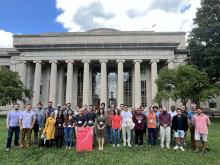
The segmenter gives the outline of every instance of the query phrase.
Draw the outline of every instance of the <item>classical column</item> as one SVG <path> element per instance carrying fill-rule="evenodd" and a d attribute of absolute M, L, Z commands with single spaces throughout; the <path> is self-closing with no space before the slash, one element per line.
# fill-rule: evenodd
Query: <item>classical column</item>
<path fill-rule="evenodd" d="M 117 90 L 118 88 L 117 93 L 118 91 L 117 96 L 117 104 L 119 108 L 121 106 L 119 105 L 124 103 L 124 94 L 123 96 L 124 92 L 124 76 L 123 67 L 123 63 L 126 61 L 124 60 L 119 60 L 115 61 L 118 63 L 118 80 L 117 85 L 118 83 Z"/>
<path fill-rule="evenodd" d="M 57 61 L 55 60 L 51 60 L 53 61 L 48 61 L 51 63 L 51 67 L 50 80 L 50 91 L 49 100 L 52 101 L 54 106 L 56 105 L 56 93 L 57 77 Z"/>
<path fill-rule="evenodd" d="M 168 61 L 167 59 L 168 69 L 174 69 L 174 59 L 168 59 Z M 175 101 L 174 101 L 170 99 L 169 100 L 169 106 L 168 104 L 169 108 L 171 105 L 175 105 Z"/>
<path fill-rule="evenodd" d="M 151 87 L 152 91 L 151 89 L 152 95 L 152 101 L 155 97 L 157 92 L 157 86 L 155 82 L 155 81 L 157 78 L 157 62 L 159 62 L 159 60 L 152 60 L 150 61 L 151 67 L 151 81 L 152 89 Z"/>
<path fill-rule="evenodd" d="M 136 93 L 134 95 L 135 99 L 135 103 L 134 101 L 135 105 L 135 109 L 136 108 L 140 107 L 141 103 L 141 88 L 140 73 L 141 75 L 140 70 L 140 63 L 143 61 L 141 60 L 134 60 L 134 73 L 135 79 L 134 77 L 135 88 L 134 92 Z"/>
<path fill-rule="evenodd" d="M 89 86 L 90 88 L 89 83 L 89 75 L 90 65 L 89 67 L 90 60 L 83 60 L 82 62 L 84 63 L 84 67 L 83 80 L 83 105 L 89 105 Z"/>
<path fill-rule="evenodd" d="M 34 107 L 37 106 L 37 105 L 40 100 L 40 92 L 41 78 L 41 74 L 42 70 L 41 61 L 34 61 L 35 65 L 35 69 L 34 80 L 33 95 L 33 105 Z"/>
<path fill-rule="evenodd" d="M 106 65 L 108 61 L 106 60 L 101 60 L 99 61 L 101 64 L 101 80 L 100 84 L 101 82 L 100 89 L 101 89 L 100 92 L 100 105 L 101 103 L 105 103 L 105 104 L 107 108 L 107 67 Z"/>
<path fill-rule="evenodd" d="M 25 82 L 26 78 L 26 61 L 20 61 L 20 65 L 19 72 L 20 78 L 23 83 L 24 86 L 26 86 L 26 80 Z"/>
<path fill-rule="evenodd" d="M 72 101 L 73 85 L 73 62 L 75 61 L 71 60 L 67 60 L 66 62 L 67 64 L 67 75 L 66 90 L 66 103 L 71 103 Z"/>

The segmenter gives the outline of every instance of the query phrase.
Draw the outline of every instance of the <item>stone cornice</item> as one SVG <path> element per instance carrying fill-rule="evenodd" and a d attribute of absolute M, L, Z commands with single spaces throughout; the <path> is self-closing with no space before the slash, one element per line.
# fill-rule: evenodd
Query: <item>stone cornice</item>
<path fill-rule="evenodd" d="M 54 49 L 93 49 L 169 49 L 176 50 L 179 44 L 180 43 L 96 43 L 98 44 L 90 43 L 92 44 L 86 43 L 88 44 L 49 44 L 27 45 L 15 45 L 16 49 L 21 50 L 35 50 Z"/>

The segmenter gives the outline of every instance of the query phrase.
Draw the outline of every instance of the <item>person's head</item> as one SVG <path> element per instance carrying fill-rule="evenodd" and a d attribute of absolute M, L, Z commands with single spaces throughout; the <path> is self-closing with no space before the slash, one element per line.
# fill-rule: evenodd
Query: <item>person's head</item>
<path fill-rule="evenodd" d="M 166 107 L 162 107 L 162 112 L 165 113 L 167 112 L 167 108 Z"/>
<path fill-rule="evenodd" d="M 42 103 L 40 101 L 37 106 L 40 110 L 42 107 Z"/>
<path fill-rule="evenodd" d="M 51 112 L 49 115 L 49 116 L 54 118 L 55 116 L 55 112 Z"/>
<path fill-rule="evenodd" d="M 60 110 L 61 109 L 61 105 L 59 103 L 57 106 L 57 110 Z"/>
<path fill-rule="evenodd" d="M 182 109 L 181 107 L 182 111 L 186 111 L 186 106 L 184 105 L 182 105 Z"/>
<path fill-rule="evenodd" d="M 52 107 L 53 104 L 52 101 L 49 101 L 48 103 L 48 107 Z"/>
<path fill-rule="evenodd" d="M 203 110 L 201 107 L 197 107 L 196 111 L 198 115 L 202 114 Z"/>
<path fill-rule="evenodd" d="M 113 114 L 116 115 L 120 115 L 120 111 L 118 109 L 114 109 Z"/>
<path fill-rule="evenodd" d="M 128 111 L 128 106 L 126 105 L 124 105 L 124 111 Z"/>
<path fill-rule="evenodd" d="M 104 109 L 102 108 L 101 107 L 98 111 L 98 115 L 101 116 L 99 115 L 104 115 L 105 113 Z"/>
<path fill-rule="evenodd" d="M 171 105 L 171 110 L 173 113 L 176 109 L 177 108 L 173 105 Z"/>
<path fill-rule="evenodd" d="M 93 106 L 91 105 L 89 105 L 89 112 L 93 112 Z"/>
<path fill-rule="evenodd" d="M 32 107 L 33 106 L 29 103 L 28 102 L 26 109 L 29 111 L 31 111 Z"/>
<path fill-rule="evenodd" d="M 177 116 L 180 116 L 182 113 L 182 109 L 181 108 L 177 108 L 176 110 Z"/>
<path fill-rule="evenodd" d="M 86 103 L 83 107 L 85 111 L 86 110 L 87 112 L 88 107 Z"/>
<path fill-rule="evenodd" d="M 145 111 L 143 110 L 145 109 L 143 105 L 140 106 L 141 111 Z"/>
<path fill-rule="evenodd" d="M 141 109 L 139 108 L 137 108 L 137 113 L 141 113 Z"/>
<path fill-rule="evenodd" d="M 101 108 L 105 108 L 105 103 L 103 103 L 105 102 L 101 103 Z"/>
<path fill-rule="evenodd" d="M 83 115 L 83 111 L 85 111 L 83 109 L 79 109 L 79 115 Z"/>
<path fill-rule="evenodd" d="M 80 106 L 76 106 L 76 110 L 78 113 L 80 108 L 78 107 Z"/>
<path fill-rule="evenodd" d="M 71 107 L 71 103 L 67 103 L 67 108 L 70 109 Z"/>
<path fill-rule="evenodd" d="M 153 109 L 154 112 L 157 112 L 159 108 L 157 107 L 159 106 L 154 106 Z"/>
<path fill-rule="evenodd" d="M 14 107 L 15 110 L 18 110 L 19 108 L 19 104 L 18 103 L 14 103 L 13 107 Z"/>
<path fill-rule="evenodd" d="M 113 103 L 111 106 L 112 111 L 113 110 L 115 109 L 115 105 Z"/>
<path fill-rule="evenodd" d="M 64 111 L 60 110 L 58 112 L 58 117 L 61 117 L 59 118 L 63 117 L 63 112 Z"/>
<path fill-rule="evenodd" d="M 73 115 L 73 111 L 72 110 L 68 110 L 67 114 L 68 112 L 68 116 L 72 116 Z"/>
<path fill-rule="evenodd" d="M 66 104 L 63 104 L 62 108 L 65 109 L 66 109 Z"/>
<path fill-rule="evenodd" d="M 123 110 L 124 106 L 124 104 L 120 104 L 120 109 Z"/>
<path fill-rule="evenodd" d="M 196 111 L 197 109 L 197 105 L 194 103 L 191 104 L 192 110 L 192 111 Z"/>
<path fill-rule="evenodd" d="M 154 112 L 153 107 L 149 107 L 149 111 L 150 113 Z"/>

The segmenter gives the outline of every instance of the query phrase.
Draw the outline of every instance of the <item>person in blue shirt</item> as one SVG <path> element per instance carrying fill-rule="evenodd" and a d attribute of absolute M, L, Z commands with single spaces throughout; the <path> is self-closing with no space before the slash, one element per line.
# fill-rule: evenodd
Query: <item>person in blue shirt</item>
<path fill-rule="evenodd" d="M 14 104 L 14 109 L 7 114 L 6 124 L 8 131 L 8 135 L 6 147 L 6 150 L 9 150 L 11 147 L 12 137 L 13 139 L 13 135 L 15 132 L 14 142 L 14 146 L 19 146 L 19 135 L 20 131 L 19 122 L 19 118 L 21 114 L 20 110 L 19 109 L 19 104 L 17 103 Z"/>

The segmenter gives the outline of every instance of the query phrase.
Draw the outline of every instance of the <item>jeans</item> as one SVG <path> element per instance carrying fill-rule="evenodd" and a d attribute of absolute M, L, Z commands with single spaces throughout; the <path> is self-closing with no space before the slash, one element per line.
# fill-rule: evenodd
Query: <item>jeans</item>
<path fill-rule="evenodd" d="M 71 147 L 72 146 L 73 136 L 73 128 L 71 127 L 65 127 L 64 130 L 65 144 L 66 146 L 70 146 Z"/>
<path fill-rule="evenodd" d="M 156 145 L 156 128 L 148 128 L 148 144 Z"/>
<path fill-rule="evenodd" d="M 106 140 L 108 143 L 112 143 L 112 127 L 110 126 L 106 126 Z"/>
<path fill-rule="evenodd" d="M 119 143 L 120 145 L 120 131 L 122 130 L 118 129 L 113 129 L 114 145 L 115 144 L 116 146 L 116 140 L 118 145 Z"/>
<path fill-rule="evenodd" d="M 19 146 L 19 138 L 20 128 L 17 126 L 13 126 L 15 127 L 10 126 L 8 130 L 8 136 L 6 148 L 10 148 L 11 146 L 11 144 L 14 131 L 15 133 L 14 144 L 15 146 Z"/>

